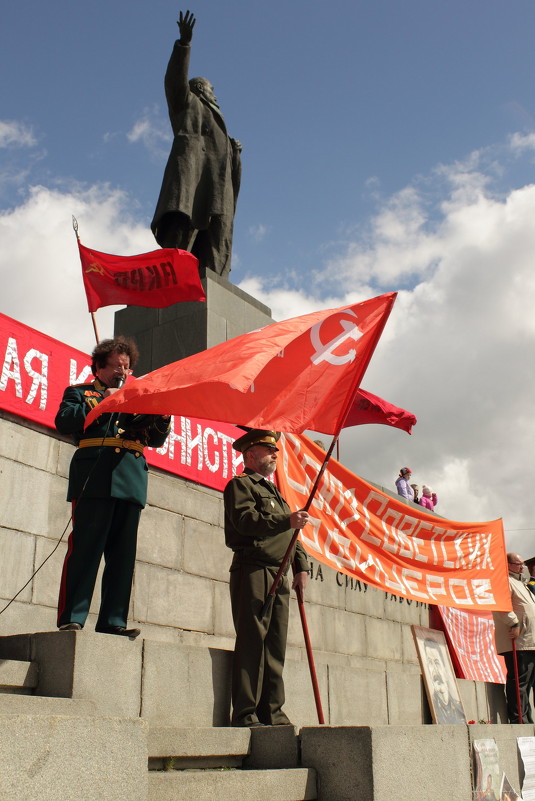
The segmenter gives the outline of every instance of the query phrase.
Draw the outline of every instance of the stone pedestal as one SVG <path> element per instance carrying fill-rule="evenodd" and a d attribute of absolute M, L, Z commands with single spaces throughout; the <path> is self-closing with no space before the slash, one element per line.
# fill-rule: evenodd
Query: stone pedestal
<path fill-rule="evenodd" d="M 206 294 L 206 302 L 188 302 L 178 303 L 163 309 L 155 309 L 130 306 L 115 314 L 115 335 L 123 334 L 134 338 L 140 350 L 140 359 L 136 367 L 136 375 L 140 376 L 167 364 L 174 362 L 240 335 L 267 325 L 273 322 L 270 309 L 223 278 L 208 270 L 201 280 Z"/>

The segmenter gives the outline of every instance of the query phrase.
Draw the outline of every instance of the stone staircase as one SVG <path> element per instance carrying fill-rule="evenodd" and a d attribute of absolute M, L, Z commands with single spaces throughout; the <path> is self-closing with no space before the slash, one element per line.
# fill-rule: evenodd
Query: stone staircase
<path fill-rule="evenodd" d="M 282 740 L 296 740 L 295 730 L 291 727 L 284 727 L 288 732 L 269 731 L 230 728 L 188 729 L 155 726 L 150 728 L 148 734 L 149 768 L 148 801 L 212 801 L 216 799 L 239 799 L 243 801 L 303 801 L 316 798 L 316 775 L 313 769 L 297 768 L 297 759 L 294 767 L 255 768 L 262 760 L 263 747 L 273 746 L 279 738 L 279 751 Z M 278 761 L 273 752 L 269 751 L 274 766 Z M 256 748 L 261 752 L 255 757 Z"/>
<path fill-rule="evenodd" d="M 390 801 L 394 792 L 398 801 L 436 801 L 437 796 L 459 801 L 472 797 L 472 739 L 494 737 L 499 747 L 501 766 L 516 789 L 521 787 L 516 737 L 534 737 L 534 725 L 437 725 L 337 725 L 303 725 L 298 732 L 291 726 L 239 729 L 228 727 L 228 655 L 213 649 L 140 639 L 134 642 L 90 632 L 43 632 L 0 638 L 0 801 L 228 801 Z"/>
<path fill-rule="evenodd" d="M 108 718 L 102 694 L 94 693 L 96 699 L 80 697 L 82 678 L 76 679 L 72 698 L 35 694 L 40 691 L 51 692 L 51 664 L 65 651 L 64 646 L 76 641 L 77 635 L 61 633 L 46 639 L 53 648 L 46 665 L 43 660 L 44 649 L 35 648 L 31 635 L 0 638 L 0 798 L 4 801 L 23 801 L 38 798 L 42 801 L 136 801 L 212 801 L 216 799 L 238 799 L 242 801 L 307 801 L 317 799 L 315 770 L 299 767 L 299 743 L 296 730 L 290 726 L 251 730 L 226 727 L 195 728 L 159 725 L 156 721 L 117 717 L 117 702 L 110 701 Z M 98 638 L 103 647 L 132 653 L 128 643 Z M 63 674 L 57 681 L 58 692 L 65 692 L 65 678 Z M 85 680 L 85 689 L 91 694 L 91 684 Z M 31 659 L 36 653 L 41 663 Z M 73 668 L 66 664 L 64 674 Z M 86 677 L 86 665 L 80 675 Z"/>

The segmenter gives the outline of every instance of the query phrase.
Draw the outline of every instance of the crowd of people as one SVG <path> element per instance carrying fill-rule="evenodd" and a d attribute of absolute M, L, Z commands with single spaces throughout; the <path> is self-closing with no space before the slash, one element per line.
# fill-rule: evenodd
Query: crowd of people
<path fill-rule="evenodd" d="M 422 484 L 421 495 L 419 493 L 419 485 L 410 482 L 413 473 L 409 467 L 402 467 L 395 482 L 398 494 L 407 500 L 418 504 L 431 511 L 433 511 L 438 502 L 437 494 L 426 484 Z"/>

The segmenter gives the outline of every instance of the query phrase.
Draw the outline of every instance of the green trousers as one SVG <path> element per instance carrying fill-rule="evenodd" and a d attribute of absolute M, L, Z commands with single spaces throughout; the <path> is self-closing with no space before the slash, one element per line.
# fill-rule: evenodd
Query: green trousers
<path fill-rule="evenodd" d="M 230 576 L 230 588 L 232 611 L 236 636 L 232 676 L 232 725 L 245 726 L 259 722 L 269 725 L 281 725 L 290 723 L 282 709 L 285 699 L 283 673 L 287 636 L 290 588 L 286 577 L 280 582 L 271 611 L 264 618 L 260 618 L 261 611 L 277 570 L 273 568 L 233 564 Z"/>
<path fill-rule="evenodd" d="M 101 601 L 97 626 L 126 626 L 136 554 L 138 524 L 142 507 L 132 502 L 113 498 L 83 498 L 73 503 L 73 529 L 68 542 L 68 548 L 63 567 L 58 604 L 58 627 L 71 622 L 79 623 L 83 626 L 88 614 L 100 563 L 103 555 L 105 560 L 101 591 Z"/>

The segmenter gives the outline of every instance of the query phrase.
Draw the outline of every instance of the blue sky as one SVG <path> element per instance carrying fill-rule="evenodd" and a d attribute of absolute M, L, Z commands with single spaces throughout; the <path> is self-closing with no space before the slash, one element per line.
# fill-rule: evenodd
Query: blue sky
<path fill-rule="evenodd" d="M 236 219 L 231 280 L 270 306 L 276 319 L 359 300 L 384 291 L 400 290 L 398 301 L 363 387 L 415 412 L 419 420 L 412 437 L 380 427 L 362 427 L 344 435 L 342 457 L 356 472 L 391 487 L 401 465 L 410 464 L 417 482 L 431 484 L 440 496 L 437 511 L 456 519 L 504 518 L 510 544 L 535 555 L 535 534 L 529 508 L 534 430 L 529 411 L 533 401 L 533 251 L 535 122 L 534 69 L 535 6 L 531 0 L 383 0 L 348 2 L 207 2 L 192 9 L 196 16 L 190 73 L 212 80 L 231 135 L 243 143 L 243 178 Z M 92 348 L 92 331 L 81 287 L 71 214 L 78 216 L 82 241 L 96 249 L 125 255 L 155 248 L 149 227 L 170 145 L 170 129 L 163 90 L 163 74 L 176 37 L 179 6 L 166 1 L 21 2 L 6 5 L 0 35 L 0 68 L 4 77 L 0 113 L 0 273 L 4 282 L 0 311 L 85 350 Z M 104 335 L 112 332 L 111 311 L 98 312 Z"/>

